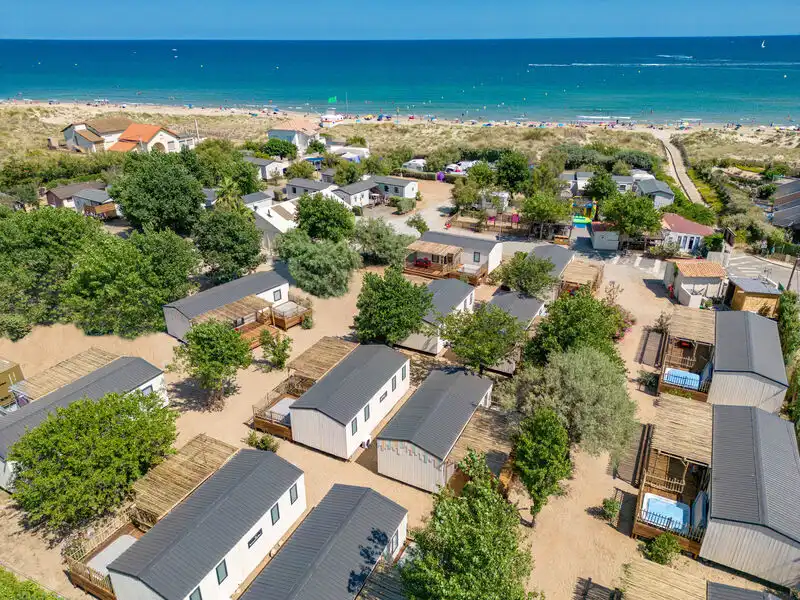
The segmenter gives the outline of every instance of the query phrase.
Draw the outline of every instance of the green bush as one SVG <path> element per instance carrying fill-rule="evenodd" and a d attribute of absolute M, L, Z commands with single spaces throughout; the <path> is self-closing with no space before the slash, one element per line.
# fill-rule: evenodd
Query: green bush
<path fill-rule="evenodd" d="M 313 329 L 314 325 L 313 316 L 309 315 L 306 315 L 301 322 L 301 328 L 307 330 Z"/>
<path fill-rule="evenodd" d="M 680 544 L 677 536 L 671 533 L 663 533 L 645 544 L 644 550 L 644 554 L 647 559 L 662 565 L 670 565 L 676 557 L 680 554 L 681 550 Z"/>
<path fill-rule="evenodd" d="M 362 216 L 363 214 L 363 208 L 359 206 L 353 206 L 351 210 L 355 216 Z"/>
<path fill-rule="evenodd" d="M 22 315 L 16 314 L 2 314 L 0 317 L 0 337 L 5 337 L 13 341 L 16 341 L 26 336 L 32 328 L 32 325 L 27 318 Z"/>
<path fill-rule="evenodd" d="M 411 198 L 397 197 L 392 197 L 390 202 L 392 206 L 396 206 L 398 214 L 404 214 L 409 212 L 414 209 L 416 203 L 415 199 Z"/>
<path fill-rule="evenodd" d="M 59 600 L 60 596 L 45 590 L 37 583 L 31 580 L 21 581 L 12 573 L 0 568 L 0 600 Z"/>
<path fill-rule="evenodd" d="M 252 429 L 244 440 L 247 445 L 258 450 L 277 452 L 279 445 L 279 441 L 275 437 L 268 433 L 260 434 Z"/>
<path fill-rule="evenodd" d="M 621 503 L 618 499 L 608 497 L 602 501 L 602 513 L 604 519 L 610 522 L 616 521 L 619 515 Z"/>

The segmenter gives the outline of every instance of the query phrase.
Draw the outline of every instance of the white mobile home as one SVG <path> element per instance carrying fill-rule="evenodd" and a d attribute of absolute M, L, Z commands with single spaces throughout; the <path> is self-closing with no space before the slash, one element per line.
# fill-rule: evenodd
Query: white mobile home
<path fill-rule="evenodd" d="M 304 475 L 301 470 L 272 452 L 246 449 L 240 451 L 189 496 L 149 530 L 141 539 L 133 541 L 125 551 L 106 565 L 117 600 L 228 600 L 281 540 L 306 510 Z"/>
<path fill-rule="evenodd" d="M 713 362 L 713 374 L 708 393 L 708 402 L 714 404 L 753 406 L 777 414 L 782 408 L 788 384 L 777 325 L 774 321 L 748 311 L 717 311 L 715 324 L 716 338 Z"/>
<path fill-rule="evenodd" d="M 340 197 L 349 207 L 364 207 L 370 203 L 370 192 L 377 187 L 373 179 L 369 178 L 336 189 L 333 193 Z"/>
<path fill-rule="evenodd" d="M 258 170 L 259 180 L 265 180 L 280 177 L 284 174 L 290 163 L 287 161 L 271 159 L 267 159 L 245 155 L 244 160 L 255 166 Z"/>
<path fill-rule="evenodd" d="M 268 563 L 242 596 L 240 600 L 264 600 L 268 599 L 293 600 L 355 600 L 379 562 L 386 561 L 390 564 L 398 557 L 405 544 L 408 526 L 406 509 L 371 489 L 363 487 L 335 484 L 322 500 L 298 527 L 276 556 Z"/>
<path fill-rule="evenodd" d="M 694 308 L 698 308 L 705 299 L 722 298 L 725 286 L 726 274 L 725 268 L 718 263 L 697 259 L 670 259 L 666 264 L 664 279 L 664 284 L 680 304 Z"/>
<path fill-rule="evenodd" d="M 384 345 L 362 345 L 349 354 L 289 407 L 292 436 L 292 440 L 344 459 L 349 459 L 360 445 L 370 443 L 373 438 L 373 430 L 392 409 L 408 390 L 410 381 L 410 363 L 406 356 Z"/>
<path fill-rule="evenodd" d="M 388 176 L 375 176 L 372 179 L 383 195 L 387 197 L 392 197 L 415 198 L 419 190 L 417 180 Z"/>
<path fill-rule="evenodd" d="M 288 181 L 285 188 L 286 192 L 286 196 L 288 200 L 292 200 L 306 194 L 312 195 L 321 193 L 323 197 L 335 199 L 341 202 L 341 199 L 333 193 L 338 187 L 334 184 L 322 181 L 300 178 L 296 178 Z"/>
<path fill-rule="evenodd" d="M 13 384 L 12 389 L 20 408 L 5 416 L 0 416 L 0 487 L 13 492 L 14 463 L 7 460 L 10 449 L 22 436 L 26 431 L 36 427 L 46 420 L 49 415 L 58 409 L 66 407 L 78 400 L 86 398 L 97 400 L 110 393 L 119 393 L 124 394 L 138 390 L 148 393 L 155 392 L 161 396 L 165 404 L 168 400 L 162 370 L 139 357 L 117 357 L 98 368 L 38 398 L 25 395 L 33 393 L 33 387 L 24 381 Z M 58 365 L 52 370 L 54 379 Z"/>
<path fill-rule="evenodd" d="M 419 238 L 423 241 L 460 247 L 462 251 L 462 266 L 460 270 L 469 275 L 485 269 L 486 273 L 490 273 L 499 266 L 502 260 L 503 244 L 494 239 L 469 235 L 461 235 L 445 232 L 427 231 Z"/>
<path fill-rule="evenodd" d="M 457 441 L 479 407 L 488 407 L 491 400 L 492 381 L 460 370 L 450 372 L 434 370 L 408 400 L 381 432 L 377 439 L 377 469 L 380 474 L 430 492 L 435 492 L 446 485 L 457 469 L 457 463 L 448 459 Z"/>
<path fill-rule="evenodd" d="M 246 304 L 234 317 L 233 326 L 239 327 L 256 321 L 259 309 L 264 310 L 269 307 L 282 305 L 288 301 L 289 282 L 274 271 L 265 271 L 246 276 L 209 289 L 163 306 L 167 332 L 181 341 L 186 341 L 186 334 L 195 322 L 203 320 L 214 311 L 235 303 Z M 254 296 L 258 299 L 251 302 L 245 300 Z M 222 319 L 224 315 L 218 315 L 217 319 Z"/>
<path fill-rule="evenodd" d="M 642 196 L 647 196 L 652 199 L 656 209 L 671 205 L 674 201 L 674 193 L 667 183 L 658 180 L 654 179 L 644 179 L 637 181 L 635 188 L 636 192 Z"/>
<path fill-rule="evenodd" d="M 489 304 L 497 307 L 516 318 L 525 331 L 530 331 L 536 318 L 546 314 L 545 302 L 539 299 L 525 296 L 515 292 L 500 293 L 492 297 Z M 516 349 L 513 353 L 499 364 L 487 368 L 487 370 L 507 376 L 513 376 L 522 357 L 522 347 Z"/>
<path fill-rule="evenodd" d="M 567 267 L 574 259 L 576 253 L 568 248 L 555 244 L 548 244 L 535 247 L 528 255 L 541 259 L 551 260 L 553 266 L 550 275 L 559 281 L 544 300 L 550 300 L 554 299 L 558 293 L 564 272 Z"/>
<path fill-rule="evenodd" d="M 278 139 L 290 142 L 294 144 L 297 147 L 300 154 L 304 154 L 307 150 L 309 145 L 312 140 L 319 139 L 319 136 L 313 133 L 297 130 L 271 129 L 268 133 L 268 139 Z"/>
<path fill-rule="evenodd" d="M 461 280 L 448 278 L 431 281 L 427 286 L 428 290 L 432 295 L 433 309 L 423 317 L 423 321 L 430 326 L 435 326 L 439 318 L 458 311 L 465 311 L 472 312 L 474 308 L 474 288 Z M 412 334 L 398 344 L 404 347 L 435 355 L 440 354 L 444 348 L 444 342 L 438 335 L 428 335 L 421 332 Z"/>

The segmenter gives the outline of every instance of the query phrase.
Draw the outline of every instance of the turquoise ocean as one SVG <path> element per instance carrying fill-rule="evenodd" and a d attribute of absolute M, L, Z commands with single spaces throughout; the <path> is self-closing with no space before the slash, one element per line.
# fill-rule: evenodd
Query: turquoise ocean
<path fill-rule="evenodd" d="M 754 38 L 662 38 L 434 41 L 76 41 L 0 40 L 0 99 L 130 102 L 203 106 L 276 106 L 282 109 L 320 112 L 329 107 L 353 114 L 395 113 L 478 119 L 514 119 L 574 121 L 583 116 L 627 117 L 639 121 L 668 122 L 686 118 L 714 122 L 795 124 L 800 121 L 800 36 Z"/>

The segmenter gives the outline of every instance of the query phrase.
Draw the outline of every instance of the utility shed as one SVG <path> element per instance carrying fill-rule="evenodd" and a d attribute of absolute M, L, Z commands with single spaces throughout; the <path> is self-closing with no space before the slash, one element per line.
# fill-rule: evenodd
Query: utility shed
<path fill-rule="evenodd" d="M 186 499 L 156 524 L 140 539 L 107 566 L 117 600 L 227 600 L 278 543 L 306 509 L 304 475 L 301 470 L 272 452 L 246 449 L 241 450 Z"/>
<path fill-rule="evenodd" d="M 370 443 L 374 429 L 405 394 L 409 387 L 409 359 L 404 355 L 384 345 L 361 345 L 351 352 L 289 407 L 292 440 L 344 459 L 349 459 L 360 445 Z"/>
<path fill-rule="evenodd" d="M 777 584 L 792 588 L 800 587 L 800 515 L 795 504 L 800 495 L 800 460 L 793 424 L 755 407 L 714 406 L 713 419 L 710 507 L 707 527 L 700 552 L 702 558 Z"/>
<path fill-rule="evenodd" d="M 492 386 L 492 381 L 460 370 L 434 370 L 382 430 L 377 439 L 377 467 L 378 473 L 430 492 L 435 492 L 445 486 L 457 469 L 457 464 L 448 458 L 456 443 L 478 408 L 489 406 Z"/>
<path fill-rule="evenodd" d="M 721 311 L 716 313 L 716 344 L 713 365 L 713 377 L 709 391 L 708 401 L 713 404 L 755 406 L 776 414 L 782 407 L 788 384 L 780 343 L 777 325 L 774 321 L 748 311 Z"/>
<path fill-rule="evenodd" d="M 357 596 L 385 553 L 389 561 L 399 554 L 405 542 L 407 531 L 407 513 L 406 509 L 369 488 L 335 484 L 314 510 L 310 512 L 278 553 L 266 566 L 242 596 L 240 600 L 352 600 Z"/>

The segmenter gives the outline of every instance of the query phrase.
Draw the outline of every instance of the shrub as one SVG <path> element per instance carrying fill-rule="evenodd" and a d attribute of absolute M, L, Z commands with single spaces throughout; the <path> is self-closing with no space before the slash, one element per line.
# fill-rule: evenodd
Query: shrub
<path fill-rule="evenodd" d="M 13 341 L 16 341 L 26 336 L 32 328 L 32 324 L 23 315 L 13 314 L 2 314 L 0 317 L 0 337 L 5 337 Z"/>
<path fill-rule="evenodd" d="M 663 244 L 649 248 L 647 252 L 650 257 L 663 259 L 677 257 L 681 252 L 680 246 L 676 243 L 668 242 Z"/>
<path fill-rule="evenodd" d="M 429 230 L 429 227 L 423 216 L 418 213 L 413 215 L 406 220 L 406 225 L 415 229 L 421 234 L 423 234 Z"/>
<path fill-rule="evenodd" d="M 363 214 L 363 208 L 359 206 L 353 206 L 351 210 L 355 216 L 362 216 Z"/>
<path fill-rule="evenodd" d="M 0 568 L 0 599 L 7 600 L 59 600 L 61 597 L 44 589 L 39 584 L 32 580 L 20 580 L 12 573 Z"/>
<path fill-rule="evenodd" d="M 258 450 L 277 452 L 279 445 L 279 441 L 275 437 L 268 433 L 260 434 L 253 429 L 244 440 L 247 445 Z"/>
<path fill-rule="evenodd" d="M 263 358 L 268 361 L 273 368 L 280 370 L 284 369 L 290 356 L 292 344 L 292 339 L 285 335 L 277 334 L 273 336 L 269 329 L 264 329 L 260 335 L 260 341 L 262 349 Z"/>
<path fill-rule="evenodd" d="M 404 214 L 409 212 L 414 209 L 416 203 L 414 199 L 412 198 L 396 197 L 392 197 L 390 201 L 391 205 L 397 207 L 397 214 Z"/>
<path fill-rule="evenodd" d="M 644 554 L 647 559 L 662 565 L 670 565 L 676 557 L 680 554 L 681 549 L 678 537 L 671 533 L 663 533 L 645 544 L 644 550 Z"/>
<path fill-rule="evenodd" d="M 307 330 L 311 330 L 314 326 L 313 316 L 309 315 L 306 315 L 303 319 L 301 323 L 301 328 Z"/>
<path fill-rule="evenodd" d="M 619 515 L 621 504 L 619 500 L 610 497 L 604 499 L 602 502 L 602 514 L 604 519 L 610 522 L 616 521 Z"/>

